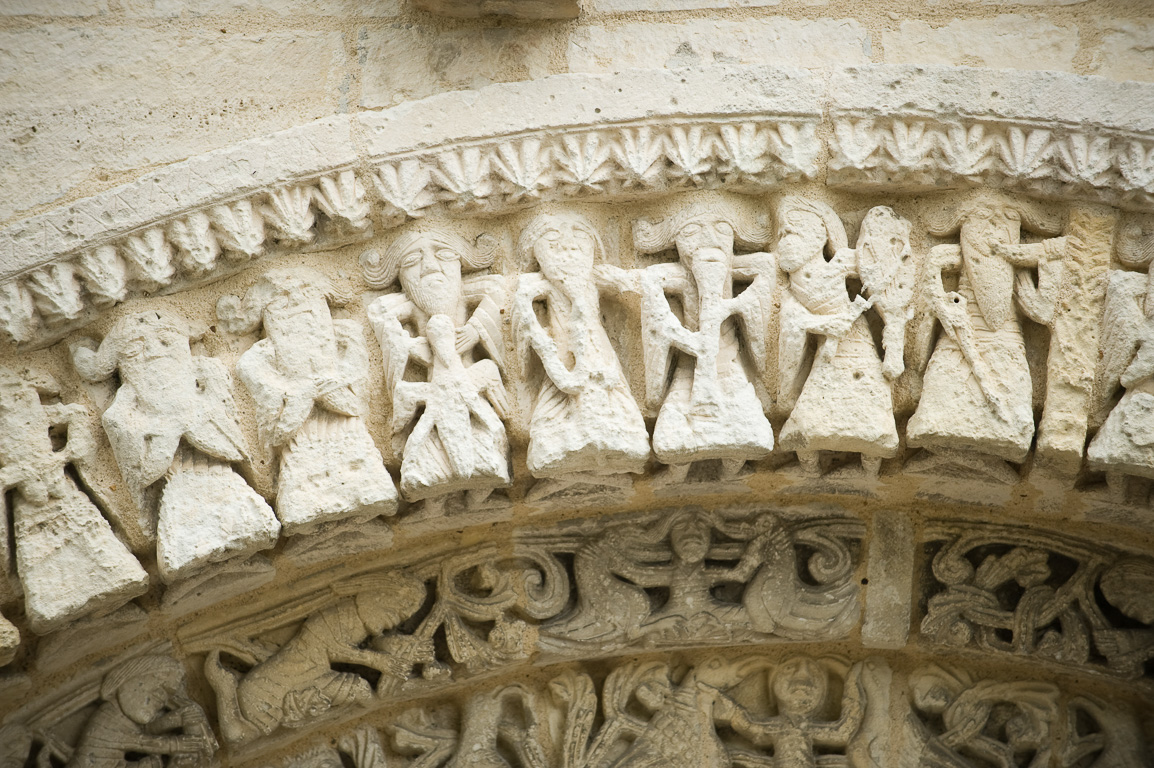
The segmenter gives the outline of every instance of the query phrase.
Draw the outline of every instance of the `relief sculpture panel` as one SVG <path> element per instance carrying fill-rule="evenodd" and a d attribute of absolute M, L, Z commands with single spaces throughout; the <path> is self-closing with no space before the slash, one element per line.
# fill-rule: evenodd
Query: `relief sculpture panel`
<path fill-rule="evenodd" d="M 247 444 L 238 424 L 228 371 L 218 359 L 191 353 L 189 323 L 169 312 L 150 311 L 123 316 L 98 345 L 86 338 L 75 341 L 70 349 L 77 373 L 87 381 L 103 381 L 118 373 L 120 386 L 101 418 L 122 476 L 140 510 L 143 529 L 155 536 L 158 570 L 166 583 L 182 578 L 215 562 L 246 555 L 275 545 L 281 527 L 268 503 L 248 485 L 233 466 L 248 460 Z"/>
<path fill-rule="evenodd" d="M 343 302 L 326 277 L 313 269 L 272 269 L 261 276 L 242 301 L 234 295 L 223 296 L 217 303 L 218 318 L 234 333 L 251 332 L 263 327 L 265 336 L 240 357 L 236 370 L 257 406 L 259 431 L 268 448 L 278 451 L 280 461 L 276 510 L 286 535 L 307 532 L 325 523 L 353 516 L 393 515 L 397 502 L 396 489 L 364 424 L 364 398 L 369 372 L 362 325 L 354 320 L 333 320 L 329 304 Z"/>
<path fill-rule="evenodd" d="M 423 501 L 426 515 L 443 514 L 450 501 L 472 510 L 496 502 L 492 492 L 511 483 L 508 441 L 502 419 L 508 412 L 508 398 L 501 372 L 504 350 L 500 312 L 506 291 L 500 276 L 461 277 L 464 270 L 481 270 L 492 262 L 493 252 L 478 248 L 449 230 L 418 228 L 401 235 L 382 255 L 370 250 L 362 258 L 365 279 L 372 288 L 387 288 L 399 281 L 403 292 L 383 295 L 368 304 L 367 313 L 381 347 L 385 368 L 385 387 L 392 398 L 394 447 L 401 456 L 401 494 L 411 502 Z M 414 378 L 405 377 L 411 363 L 423 371 Z"/>

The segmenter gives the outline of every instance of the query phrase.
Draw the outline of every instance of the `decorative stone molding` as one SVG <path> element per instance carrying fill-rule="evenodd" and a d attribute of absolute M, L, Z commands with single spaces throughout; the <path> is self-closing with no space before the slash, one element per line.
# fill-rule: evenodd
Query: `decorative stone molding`
<path fill-rule="evenodd" d="M 617 76 L 564 75 L 524 84 L 490 86 L 474 94 L 446 94 L 377 113 L 328 119 L 179 163 L 127 185 L 11 226 L 0 234 L 0 319 L 9 341 L 22 345 L 48 342 L 93 317 L 93 312 L 141 292 L 169 291 L 233 272 L 272 247 L 335 244 L 365 234 L 369 225 L 368 188 L 379 193 L 381 223 L 388 227 L 435 207 L 460 212 L 498 211 L 544 199 L 570 199 L 718 186 L 751 192 L 817 174 L 828 153 L 828 184 L 949 187 L 989 184 L 1054 197 L 1097 200 L 1150 210 L 1154 204 L 1150 86 L 1049 73 L 943 70 L 871 66 L 824 74 L 797 70 L 710 70 L 684 74 L 639 71 Z M 469 125 L 468 136 L 453 135 L 451 126 Z M 371 179 L 356 167 L 372 167 Z"/>
<path fill-rule="evenodd" d="M 441 96 L 376 113 L 331 119 L 194 159 L 0 232 L 0 311 L 11 339 L 0 375 L 0 486 L 4 527 L 0 589 L 0 766 L 69 766 L 140 757 L 154 768 L 244 764 L 389 766 L 894 765 L 1141 766 L 1154 667 L 1154 560 L 1149 553 L 1151 452 L 1149 276 L 1153 238 L 1151 87 L 1050 74 L 867 67 L 826 73 L 772 69 L 561 77 Z"/>

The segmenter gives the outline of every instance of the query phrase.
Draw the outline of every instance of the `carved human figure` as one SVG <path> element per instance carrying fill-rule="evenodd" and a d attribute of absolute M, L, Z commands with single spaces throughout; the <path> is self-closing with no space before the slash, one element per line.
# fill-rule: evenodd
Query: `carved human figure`
<path fill-rule="evenodd" d="M 929 311 L 942 328 L 926 369 L 921 399 L 907 426 L 908 444 L 938 453 L 945 463 L 957 462 L 949 456 L 968 456 L 961 461 L 996 480 L 1013 481 L 1017 475 L 997 460 L 1021 462 L 1029 450 L 1034 432 L 1033 389 L 1022 326 L 1024 317 L 1046 326 L 1052 323 L 1067 250 L 1065 237 L 1052 237 L 1033 243 L 1021 243 L 1022 229 L 1044 235 L 1057 235 L 1061 221 L 1024 202 L 985 196 L 960 207 L 928 230 L 938 238 L 957 234 L 960 244 L 934 246 L 927 257 Z M 946 292 L 942 281 L 943 273 L 957 274 L 957 289 Z M 991 460 L 973 458 L 976 453 L 995 458 Z"/>
<path fill-rule="evenodd" d="M 425 500 L 431 511 L 442 510 L 449 495 L 465 491 L 467 507 L 481 506 L 495 489 L 510 484 L 509 447 L 502 419 L 509 405 L 500 370 L 503 350 L 499 304 L 505 293 L 499 277 L 461 278 L 462 266 L 477 270 L 491 264 L 492 254 L 483 254 L 458 235 L 442 229 L 417 228 L 398 237 L 382 256 L 370 251 L 361 258 L 366 279 L 373 288 L 387 288 L 399 279 L 404 293 L 387 294 L 372 301 L 366 309 L 384 356 L 386 386 L 393 398 L 393 431 L 402 457 L 400 490 L 409 501 Z M 405 372 L 411 360 L 424 370 L 423 381 L 406 380 Z M 479 345 L 489 357 L 478 355 Z"/>
<path fill-rule="evenodd" d="M 100 685 L 101 704 L 86 722 L 74 749 L 50 743 L 48 754 L 66 761 L 65 768 L 194 768 L 208 765 L 216 753 L 217 744 L 204 712 L 186 693 L 184 669 L 178 661 L 165 656 L 150 655 L 137 658 L 123 664 L 107 674 Z"/>
<path fill-rule="evenodd" d="M 11 568 L 10 535 L 15 542 L 15 568 L 23 588 L 26 613 L 33 631 L 45 634 L 84 614 L 113 608 L 148 590 L 148 575 L 117 536 L 96 506 L 78 487 L 65 468 L 91 460 L 93 445 L 85 409 L 78 404 L 42 403 L 41 395 L 58 394 L 51 381 L 35 385 L 7 369 L 0 367 L 0 551 L 5 572 Z M 58 427 L 67 432 L 67 443 L 58 450 L 53 447 L 52 434 Z M 12 526 L 9 530 L 7 501 L 11 500 Z"/>
<path fill-rule="evenodd" d="M 642 472 L 649 455 L 649 435 L 601 319 L 600 291 L 609 287 L 593 263 L 603 249 L 599 236 L 587 220 L 575 214 L 540 214 L 521 233 L 520 250 L 526 263 L 536 262 L 541 272 L 521 275 L 514 303 L 514 319 L 524 353 L 531 349 L 544 370 L 532 409 L 527 460 L 529 471 L 537 478 L 549 478 L 534 495 L 543 497 L 576 483 L 597 486 L 613 482 L 612 475 Z"/>
<path fill-rule="evenodd" d="M 771 701 L 776 705 L 776 715 L 766 717 L 755 715 L 727 696 L 719 696 L 715 709 L 717 721 L 725 723 L 758 747 L 773 747 L 773 768 L 816 768 L 818 754 L 844 753 L 864 720 L 867 693 L 862 674 L 863 664 L 855 664 L 846 676 L 844 696 L 836 719 L 827 719 L 825 712 L 829 703 L 830 691 L 829 671 L 816 660 L 801 656 L 795 656 L 783 662 L 766 676 Z"/>
<path fill-rule="evenodd" d="M 81 377 L 92 382 L 103 381 L 119 371 L 120 388 L 101 418 L 126 485 L 141 509 L 146 532 L 155 527 L 158 568 L 163 579 L 169 583 L 215 562 L 245 555 L 274 545 L 281 529 L 271 508 L 239 475 L 232 465 L 247 459 L 224 364 L 212 358 L 192 355 L 186 322 L 164 311 L 148 311 L 125 316 L 116 323 L 98 347 L 88 338 L 72 343 L 73 364 Z"/>
<path fill-rule="evenodd" d="M 336 671 L 332 664 L 354 664 L 381 672 L 376 688 L 377 693 L 388 691 L 406 679 L 413 663 L 406 654 L 369 650 L 366 645 L 416 612 L 426 598 L 424 584 L 405 576 L 391 576 L 349 586 L 333 587 L 339 600 L 305 619 L 296 635 L 268 657 L 247 659 L 254 666 L 239 676 L 222 664 L 219 651 L 209 652 L 203 671 L 215 691 L 222 734 L 229 742 L 245 742 L 271 733 L 279 727 L 299 727 L 337 707 L 374 697 L 374 689 L 365 678 L 352 672 Z M 358 590 L 350 595 L 349 588 Z"/>
<path fill-rule="evenodd" d="M 1154 479 L 1154 290 L 1154 261 L 1145 274 L 1116 270 L 1109 276 L 1100 336 L 1100 360 L 1096 386 L 1100 408 L 1109 410 L 1087 450 L 1090 466 L 1104 470 L 1111 489 L 1124 498 L 1126 494 L 1125 475 Z M 1115 403 L 1114 397 L 1119 386 L 1125 391 Z"/>
<path fill-rule="evenodd" d="M 905 328 L 912 315 L 914 268 L 909 242 L 909 224 L 884 205 L 872 208 L 864 217 L 855 249 L 849 249 L 844 227 L 834 211 L 824 203 L 789 196 L 779 205 L 777 255 L 781 268 L 789 274 L 789 290 L 784 294 L 780 318 L 779 373 L 781 385 L 779 405 L 792 410 L 780 434 L 781 447 L 795 450 L 805 471 L 820 475 L 819 451 L 860 452 L 865 473 L 876 475 L 882 459 L 897 455 L 898 441 L 891 388 L 893 380 L 904 371 Z M 884 359 L 879 355 L 867 317 L 871 311 L 885 324 L 882 339 Z M 807 373 L 807 340 L 811 334 L 819 338 Z M 858 280 L 861 292 L 850 301 L 846 278 Z"/>
<path fill-rule="evenodd" d="M 647 401 L 657 414 L 652 443 L 657 459 L 669 465 L 669 481 L 684 481 L 693 461 L 721 460 L 723 480 L 735 477 L 748 461 L 768 455 L 773 446 L 772 428 L 764 413 L 767 398 L 760 381 L 765 362 L 766 330 L 777 272 L 770 254 L 734 255 L 735 242 L 753 248 L 768 241 L 767 229 L 747 222 L 737 211 L 718 202 L 693 204 L 660 221 L 639 220 L 634 223 L 634 243 L 640 253 L 659 253 L 675 246 L 681 262 L 650 265 L 639 273 Z M 671 302 L 683 309 L 679 318 Z M 738 293 L 735 285 L 747 286 Z"/>
<path fill-rule="evenodd" d="M 306 532 L 323 523 L 352 516 L 367 517 L 396 512 L 397 491 L 364 424 L 364 390 L 368 375 L 368 358 L 359 322 L 332 319 L 329 303 L 344 303 L 325 276 L 310 268 L 281 268 L 268 271 L 257 280 L 242 301 L 235 296 L 223 296 L 217 303 L 218 318 L 232 333 L 251 333 L 263 327 L 265 337 L 240 356 L 236 370 L 255 402 L 259 431 L 268 448 L 279 451 L 279 475 L 276 510 L 286 534 Z"/>

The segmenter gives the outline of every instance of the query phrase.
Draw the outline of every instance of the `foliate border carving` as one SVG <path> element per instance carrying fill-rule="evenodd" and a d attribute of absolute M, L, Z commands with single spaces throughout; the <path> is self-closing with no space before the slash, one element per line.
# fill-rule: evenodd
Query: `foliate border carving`
<path fill-rule="evenodd" d="M 1006 526 L 942 525 L 927 531 L 927 577 L 922 592 L 925 606 L 920 635 L 926 644 L 1023 656 L 1131 680 L 1149 679 L 1154 650 L 1154 559 L 1054 534 Z"/>
<path fill-rule="evenodd" d="M 354 118 L 331 118 L 179 163 L 126 185 L 0 230 L 0 344 L 38 345 L 50 342 L 131 294 L 169 292 L 240 270 L 271 247 L 332 247 L 367 235 L 372 204 L 379 203 L 379 222 L 387 227 L 436 211 L 451 215 L 500 212 L 540 200 L 599 198 L 708 187 L 757 192 L 779 182 L 818 178 L 826 161 L 830 186 L 887 185 L 942 187 L 986 184 L 1054 197 L 1084 198 L 1142 209 L 1154 209 L 1154 127 L 1147 118 L 1154 95 L 1150 86 L 1047 73 L 978 71 L 960 80 L 952 67 L 939 70 L 878 65 L 834 71 L 828 80 L 801 70 L 771 68 L 679 74 L 639 71 L 613 76 L 561 75 L 534 82 L 491 86 L 466 95 L 451 93 Z M 958 117 L 985 100 L 992 114 Z M 469 126 L 473 133 L 462 137 L 458 125 Z"/>
<path fill-rule="evenodd" d="M 963 184 L 983 184 L 1047 196 L 1076 196 L 1117 204 L 1147 208 L 1154 202 L 1154 139 L 1132 132 L 1037 121 L 1018 121 L 936 115 L 878 117 L 864 114 L 839 114 L 834 118 L 828 181 L 831 186 L 870 184 L 890 186 L 900 184 L 930 187 Z"/>

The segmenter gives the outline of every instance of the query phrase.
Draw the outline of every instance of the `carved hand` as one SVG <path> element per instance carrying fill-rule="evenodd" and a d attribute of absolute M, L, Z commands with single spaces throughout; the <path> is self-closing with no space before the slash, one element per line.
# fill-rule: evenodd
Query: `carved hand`
<path fill-rule="evenodd" d="M 470 323 L 466 323 L 456 329 L 456 336 L 455 349 L 458 354 L 464 354 L 472 349 L 480 341 L 480 336 L 475 326 Z"/>

